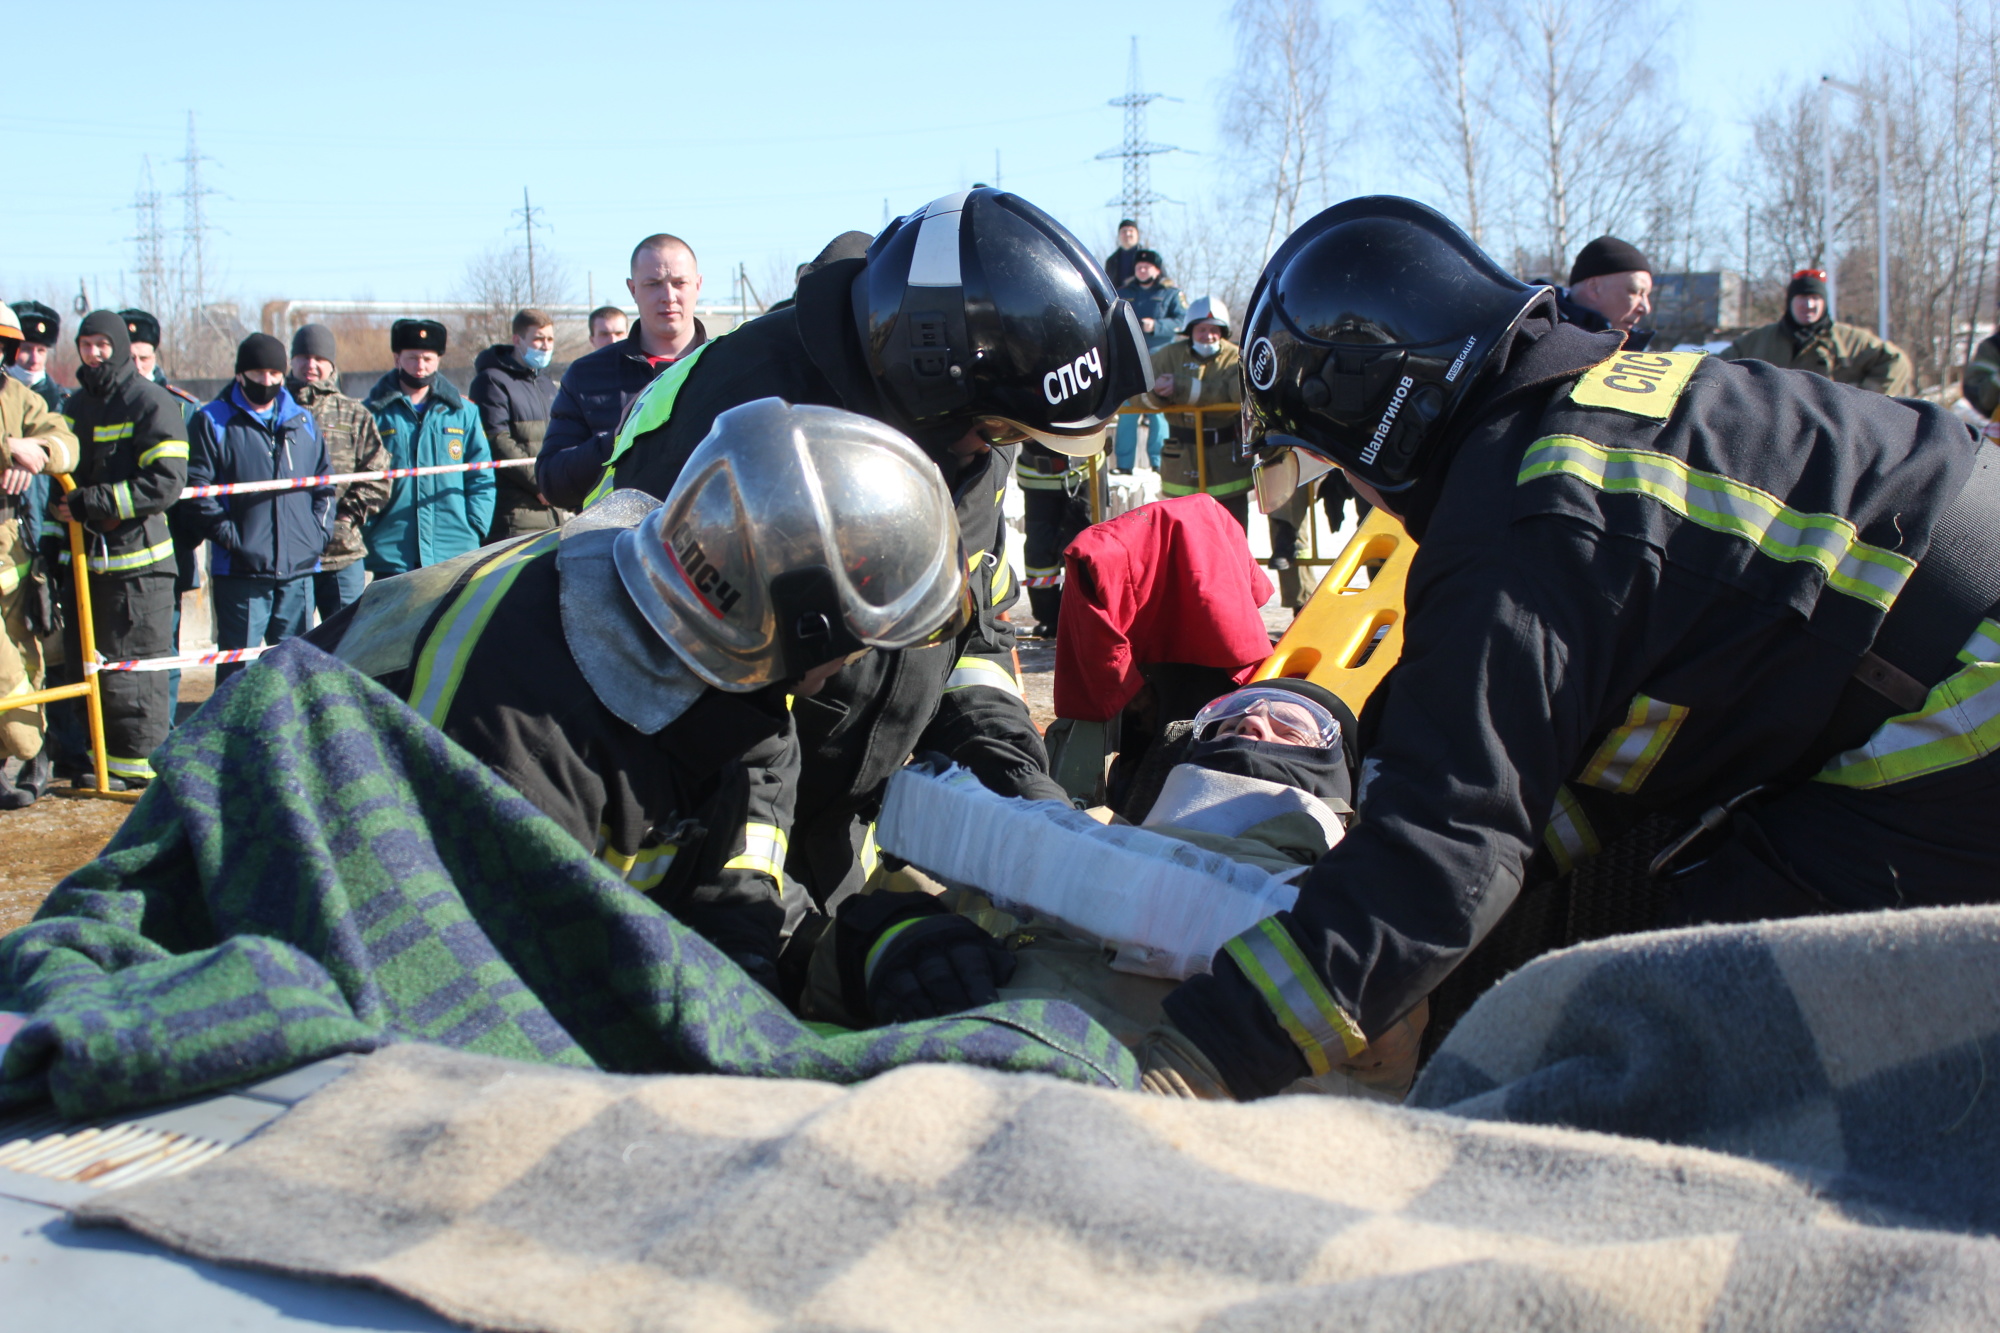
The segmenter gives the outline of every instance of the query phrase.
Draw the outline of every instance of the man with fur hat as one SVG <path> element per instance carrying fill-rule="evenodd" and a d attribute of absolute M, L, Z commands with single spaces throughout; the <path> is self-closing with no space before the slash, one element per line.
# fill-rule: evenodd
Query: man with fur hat
<path fill-rule="evenodd" d="M 115 312 L 100 309 L 85 316 L 77 335 L 79 389 L 65 405 L 83 456 L 74 473 L 77 489 L 52 503 L 50 513 L 59 522 L 83 522 L 97 652 L 110 660 L 154 658 L 172 654 L 174 553 L 165 511 L 176 502 L 185 483 L 189 447 L 178 399 L 135 370 L 125 321 Z M 107 768 L 113 791 L 145 786 L 153 776 L 148 757 L 170 729 L 172 704 L 164 671 L 118 671 L 101 676 Z M 65 674 L 74 681 L 83 659 L 75 608 L 70 607 L 65 626 Z"/>
<path fill-rule="evenodd" d="M 1915 393 L 1914 371 L 1909 357 L 1900 347 L 1857 326 L 1835 321 L 1830 317 L 1826 273 L 1816 268 L 1796 271 L 1786 291 L 1787 309 L 1780 321 L 1750 330 L 1719 355 L 1726 360 L 1759 360 L 1784 368 L 1812 371 L 1838 383 L 1849 384 L 1894 397 L 1907 397 Z"/>
<path fill-rule="evenodd" d="M 10 376 L 0 378 L 0 483 L 0 644 L 0 697 L 39 690 L 43 676 L 41 638 L 50 629 L 37 600 L 48 592 L 35 565 L 35 543 L 41 520 L 41 504 L 34 492 L 47 490 L 47 473 L 71 470 L 79 460 L 76 440 L 59 415 L 23 383 Z M 52 779 L 43 744 L 43 709 L 30 707 L 0 714 L 0 809 L 23 809 L 40 797 Z M 25 334 L 12 307 L 0 306 L 0 359 L 10 360 Z"/>
<path fill-rule="evenodd" d="M 47 364 L 61 329 L 61 317 L 54 309 L 39 301 L 26 300 L 13 303 L 10 308 L 22 333 L 6 360 L 7 373 L 37 393 L 52 411 L 61 411 L 67 394 L 47 372 Z"/>
<path fill-rule="evenodd" d="M 478 411 L 438 370 L 447 340 L 446 326 L 432 319 L 401 319 L 392 324 L 391 343 L 397 366 L 376 383 L 366 402 L 395 468 L 436 466 L 491 460 Z M 436 564 L 480 547 L 490 526 L 495 502 L 495 477 L 489 469 L 397 479 L 392 485 L 389 502 L 367 530 L 367 570 L 385 577 Z"/>

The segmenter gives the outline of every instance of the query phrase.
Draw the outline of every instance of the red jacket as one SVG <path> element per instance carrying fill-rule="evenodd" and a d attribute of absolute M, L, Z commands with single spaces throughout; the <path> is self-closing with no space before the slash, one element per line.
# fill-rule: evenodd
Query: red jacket
<path fill-rule="evenodd" d="M 1060 614 L 1054 691 L 1057 716 L 1082 721 L 1105 721 L 1116 715 L 1143 687 L 1140 665 L 1172 662 L 1247 671 L 1270 656 L 1271 640 L 1258 609 L 1272 596 L 1273 586 L 1252 557 L 1242 528 L 1212 496 L 1199 493 L 1151 503 L 1087 530 L 1066 549 L 1065 593 Z"/>

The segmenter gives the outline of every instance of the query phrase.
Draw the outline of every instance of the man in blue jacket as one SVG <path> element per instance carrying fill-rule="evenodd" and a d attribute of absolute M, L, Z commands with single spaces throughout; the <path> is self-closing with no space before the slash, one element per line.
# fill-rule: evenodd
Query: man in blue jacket
<path fill-rule="evenodd" d="M 189 499 L 183 506 L 196 531 L 211 544 L 210 587 L 218 648 L 228 650 L 281 642 L 308 630 L 313 606 L 313 581 L 332 521 L 336 490 L 330 484 L 315 487 Z M 287 353 L 279 339 L 260 332 L 245 338 L 237 353 L 235 384 L 196 413 L 191 424 L 189 482 L 197 486 L 325 476 L 331 471 L 327 450 L 313 416 L 284 389 Z M 244 664 L 218 666 L 218 685 Z"/>
<path fill-rule="evenodd" d="M 391 345 L 397 368 L 378 381 L 365 401 L 396 469 L 491 461 L 478 410 L 437 370 L 448 339 L 445 326 L 434 320 L 402 319 L 391 326 Z M 495 477 L 489 469 L 397 479 L 393 482 L 389 502 L 368 527 L 366 568 L 380 578 L 443 562 L 482 546 L 495 506 Z"/>

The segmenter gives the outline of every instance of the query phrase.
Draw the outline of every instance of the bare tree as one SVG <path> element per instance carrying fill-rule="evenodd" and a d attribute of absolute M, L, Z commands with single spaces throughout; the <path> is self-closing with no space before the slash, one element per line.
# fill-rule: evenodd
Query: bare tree
<path fill-rule="evenodd" d="M 1262 239 L 1258 254 L 1260 264 L 1309 212 L 1324 205 L 1336 154 L 1347 144 L 1346 136 L 1336 135 L 1331 116 L 1334 80 L 1341 63 L 1335 40 L 1335 29 L 1320 0 L 1236 0 L 1231 11 L 1238 57 L 1223 107 L 1223 133 L 1239 156 L 1243 207 L 1258 224 Z"/>
<path fill-rule="evenodd" d="M 1442 194 L 1447 210 L 1483 246 L 1498 215 L 1496 194 L 1500 163 L 1494 148 L 1492 94 L 1498 82 L 1496 31 L 1492 10 L 1468 0 L 1374 0 L 1378 24 L 1398 35 L 1400 46 L 1414 66 L 1415 78 L 1404 81 L 1412 93 L 1407 102 L 1416 132 L 1406 136 L 1412 166 Z"/>
<path fill-rule="evenodd" d="M 524 246 L 492 248 L 469 260 L 459 286 L 459 299 L 480 304 L 481 311 L 463 316 L 464 328 L 453 338 L 453 346 L 470 350 L 511 339 L 511 323 L 514 313 L 533 304 L 529 270 Z M 563 263 L 543 247 L 536 251 L 533 291 L 543 304 L 562 304 L 574 300 L 574 282 Z"/>
<path fill-rule="evenodd" d="M 1507 81 L 1496 104 L 1497 118 L 1519 159 L 1525 230 L 1516 247 L 1517 267 L 1531 271 L 1561 272 L 1575 247 L 1595 234 L 1631 226 L 1643 214 L 1661 152 L 1679 141 L 1686 128 L 1686 110 L 1667 96 L 1660 24 L 1649 0 L 1523 0 L 1497 11 Z"/>

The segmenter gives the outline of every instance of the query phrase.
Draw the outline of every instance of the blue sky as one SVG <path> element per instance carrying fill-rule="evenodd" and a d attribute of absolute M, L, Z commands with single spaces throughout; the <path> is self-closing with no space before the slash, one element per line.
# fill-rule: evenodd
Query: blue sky
<path fill-rule="evenodd" d="M 0 293 L 73 292 L 81 275 L 108 301 L 132 262 L 132 199 L 145 153 L 164 192 L 179 189 L 187 112 L 197 115 L 222 294 L 252 302 L 281 297 L 417 299 L 452 295 L 472 254 L 511 242 L 509 214 L 528 185 L 552 229 L 541 240 L 605 299 L 634 239 L 661 228 L 685 235 L 702 255 L 710 299 L 727 299 L 726 272 L 741 260 L 757 285 L 847 227 L 868 230 L 934 196 L 996 175 L 1064 220 L 1095 246 L 1116 222 L 1117 165 L 1092 159 L 1121 138 L 1120 113 L 1104 104 L 1124 86 L 1128 37 L 1139 32 L 1148 85 L 1186 100 L 1154 104 L 1151 137 L 1200 151 L 1156 159 L 1155 188 L 1188 201 L 1208 196 L 1219 165 L 1216 106 L 1231 60 L 1226 0 L 1154 0 L 1126 6 L 1018 0 L 1008 5 L 739 3 L 351 4 L 339 7 L 98 3 L 28 5 L 8 15 L 10 97 L 0 125 L 14 158 L 0 234 Z M 1735 147 L 1744 116 L 1769 90 L 1843 68 L 1863 10 L 1852 0 L 1667 0 L 1681 89 L 1703 109 L 1719 147 Z M 1351 165 L 1356 189 L 1415 191 L 1397 171 L 1393 126 L 1380 125 Z M 1380 68 L 1383 40 L 1358 0 L 1332 7 L 1361 33 L 1360 67 Z"/>

